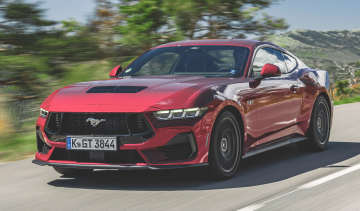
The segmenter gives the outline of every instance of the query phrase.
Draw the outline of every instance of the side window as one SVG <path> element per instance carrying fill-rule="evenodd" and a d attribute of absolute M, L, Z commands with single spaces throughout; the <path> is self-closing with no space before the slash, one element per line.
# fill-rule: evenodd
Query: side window
<path fill-rule="evenodd" d="M 288 71 L 289 72 L 293 71 L 296 67 L 297 66 L 297 62 L 296 59 L 286 54 L 283 54 L 285 61 Z"/>
<path fill-rule="evenodd" d="M 258 50 L 253 63 L 252 72 L 252 77 L 259 77 L 263 66 L 268 63 L 276 65 L 279 67 L 282 73 L 287 73 L 287 69 L 284 60 L 284 58 L 281 52 L 277 50 L 270 48 L 263 48 L 259 50 Z"/>

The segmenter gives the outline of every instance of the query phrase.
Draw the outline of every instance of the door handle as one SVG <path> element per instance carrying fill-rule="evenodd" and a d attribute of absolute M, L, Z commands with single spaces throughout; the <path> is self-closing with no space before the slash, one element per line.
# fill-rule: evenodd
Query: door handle
<path fill-rule="evenodd" d="M 297 92 L 300 87 L 296 85 L 292 85 L 290 88 L 290 91 L 293 93 L 297 93 Z"/>

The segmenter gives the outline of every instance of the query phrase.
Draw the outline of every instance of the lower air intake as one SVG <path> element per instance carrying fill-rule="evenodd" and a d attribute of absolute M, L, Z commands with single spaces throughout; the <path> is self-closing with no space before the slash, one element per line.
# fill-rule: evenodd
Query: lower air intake
<path fill-rule="evenodd" d="M 192 133 L 183 133 L 179 134 L 169 141 L 167 145 L 160 147 L 143 151 L 144 155 L 149 159 L 151 163 L 173 162 L 177 162 L 189 160 L 193 159 L 196 155 L 197 151 L 197 147 L 195 139 Z"/>
<path fill-rule="evenodd" d="M 68 150 L 61 148 L 55 148 L 50 160 L 69 161 L 88 163 L 96 162 L 100 163 L 113 164 L 127 164 L 146 163 L 139 154 L 138 154 L 136 150 L 121 150 L 112 152 L 108 151 L 102 152 L 104 151 L 74 151 Z"/>

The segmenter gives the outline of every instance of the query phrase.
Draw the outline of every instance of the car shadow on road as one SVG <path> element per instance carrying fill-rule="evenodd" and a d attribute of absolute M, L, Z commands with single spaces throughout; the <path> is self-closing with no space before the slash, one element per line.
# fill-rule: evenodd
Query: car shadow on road
<path fill-rule="evenodd" d="M 144 191 L 154 191 L 197 190 L 226 189 L 232 188 L 247 187 L 277 182 L 320 168 L 326 168 L 335 167 L 342 168 L 347 166 L 336 166 L 336 164 L 342 161 L 347 160 L 360 154 L 360 142 L 343 142 L 331 141 L 328 150 L 321 152 L 306 152 L 300 149 L 295 145 L 285 147 L 250 158 L 243 161 L 240 171 L 234 178 L 224 181 L 214 181 L 210 179 L 205 168 L 153 171 L 97 171 L 85 177 L 75 178 L 69 178 L 61 177 L 47 183 L 52 186 L 58 187 L 86 189 L 121 190 Z"/>

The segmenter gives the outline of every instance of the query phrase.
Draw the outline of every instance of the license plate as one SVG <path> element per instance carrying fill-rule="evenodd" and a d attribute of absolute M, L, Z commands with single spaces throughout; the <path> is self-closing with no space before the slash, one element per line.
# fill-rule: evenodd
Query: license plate
<path fill-rule="evenodd" d="M 71 137 L 67 137 L 66 140 L 66 148 L 69 150 L 90 150 L 109 151 L 116 151 L 117 149 L 117 138 L 115 137 L 77 137 L 73 136 Z"/>

